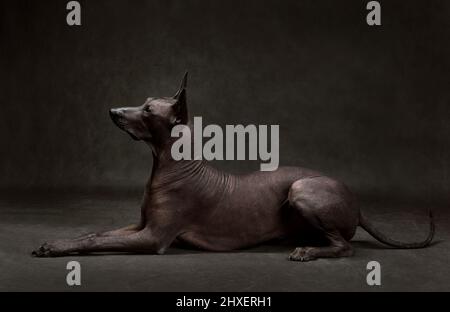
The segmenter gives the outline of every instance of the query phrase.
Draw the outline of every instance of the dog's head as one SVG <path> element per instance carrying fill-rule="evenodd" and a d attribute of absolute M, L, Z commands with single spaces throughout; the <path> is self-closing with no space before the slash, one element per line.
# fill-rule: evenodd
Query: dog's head
<path fill-rule="evenodd" d="M 177 93 L 172 97 L 151 97 L 147 99 L 143 105 L 136 107 L 129 107 L 110 109 L 110 115 L 115 124 L 121 129 L 128 133 L 134 140 L 142 140 L 154 144 L 158 144 L 163 143 L 170 138 L 172 128 L 178 124 L 188 124 L 188 116 L 186 98 L 187 76 L 187 71 L 184 76 L 180 87 Z"/>

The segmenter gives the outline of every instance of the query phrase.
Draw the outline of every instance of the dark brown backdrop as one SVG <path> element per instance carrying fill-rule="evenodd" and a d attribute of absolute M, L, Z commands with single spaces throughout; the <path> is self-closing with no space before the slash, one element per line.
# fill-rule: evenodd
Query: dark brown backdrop
<path fill-rule="evenodd" d="M 324 171 L 343 180 L 360 193 L 377 194 L 398 194 L 426 199 L 447 198 L 449 193 L 449 147 L 450 139 L 448 74 L 450 70 L 449 63 L 450 5 L 448 1 L 382 1 L 382 27 L 368 27 L 365 22 L 367 1 L 281 1 L 277 0 L 185 1 L 104 0 L 82 1 L 82 27 L 70 27 L 65 24 L 65 1 L 41 1 L 21 0 L 0 2 L 0 83 L 1 123 L 0 187 L 141 187 L 149 174 L 151 166 L 150 152 L 145 145 L 135 143 L 110 122 L 107 112 L 111 106 L 139 105 L 150 95 L 172 95 L 185 69 L 190 70 L 189 101 L 192 114 L 203 116 L 205 122 L 221 124 L 281 124 L 281 164 L 306 166 Z M 216 165 L 238 172 L 259 168 L 258 162 L 233 162 Z"/>

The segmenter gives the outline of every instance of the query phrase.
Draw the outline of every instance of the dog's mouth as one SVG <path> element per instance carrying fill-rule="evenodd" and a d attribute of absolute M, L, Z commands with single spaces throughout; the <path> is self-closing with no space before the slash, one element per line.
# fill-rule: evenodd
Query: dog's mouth
<path fill-rule="evenodd" d="M 136 136 L 132 133 L 132 132 L 127 129 L 124 129 L 124 131 L 125 131 L 131 136 L 133 140 L 137 141 L 141 140 Z"/>
<path fill-rule="evenodd" d="M 129 134 L 132 138 L 134 140 L 139 141 L 140 139 L 135 135 L 131 129 L 129 129 L 128 123 L 122 117 L 112 114 L 110 114 L 111 118 L 116 125 L 122 130 Z"/>

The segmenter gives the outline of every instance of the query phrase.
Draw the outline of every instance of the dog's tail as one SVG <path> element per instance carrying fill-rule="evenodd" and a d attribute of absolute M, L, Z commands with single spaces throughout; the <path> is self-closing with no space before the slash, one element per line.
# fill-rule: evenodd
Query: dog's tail
<path fill-rule="evenodd" d="M 429 220 L 429 232 L 428 236 L 424 241 L 418 242 L 414 242 L 410 243 L 400 242 L 389 238 L 385 235 L 379 231 L 360 213 L 360 218 L 359 225 L 366 231 L 376 239 L 381 242 L 389 246 L 400 249 L 415 249 L 427 247 L 432 241 L 434 236 L 435 230 L 435 225 L 431 209 L 428 210 Z"/>

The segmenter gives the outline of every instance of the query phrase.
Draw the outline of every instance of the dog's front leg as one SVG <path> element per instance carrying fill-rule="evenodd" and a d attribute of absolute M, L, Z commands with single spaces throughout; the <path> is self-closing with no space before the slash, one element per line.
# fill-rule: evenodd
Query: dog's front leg
<path fill-rule="evenodd" d="M 114 236 L 94 236 L 83 239 L 63 240 L 57 240 L 53 242 L 43 244 L 43 245 L 31 254 L 37 257 L 54 257 L 63 256 L 75 253 L 106 252 L 124 252 L 147 253 L 162 253 L 170 242 L 168 243 L 161 239 L 154 236 L 149 229 L 144 229 L 140 231 L 126 235 Z"/>
<path fill-rule="evenodd" d="M 126 235 L 134 233 L 139 231 L 142 230 L 143 226 L 139 224 L 133 224 L 128 226 L 113 230 L 102 232 L 95 232 L 87 234 L 84 234 L 75 238 L 80 240 L 94 237 L 99 236 L 115 236 Z"/>

